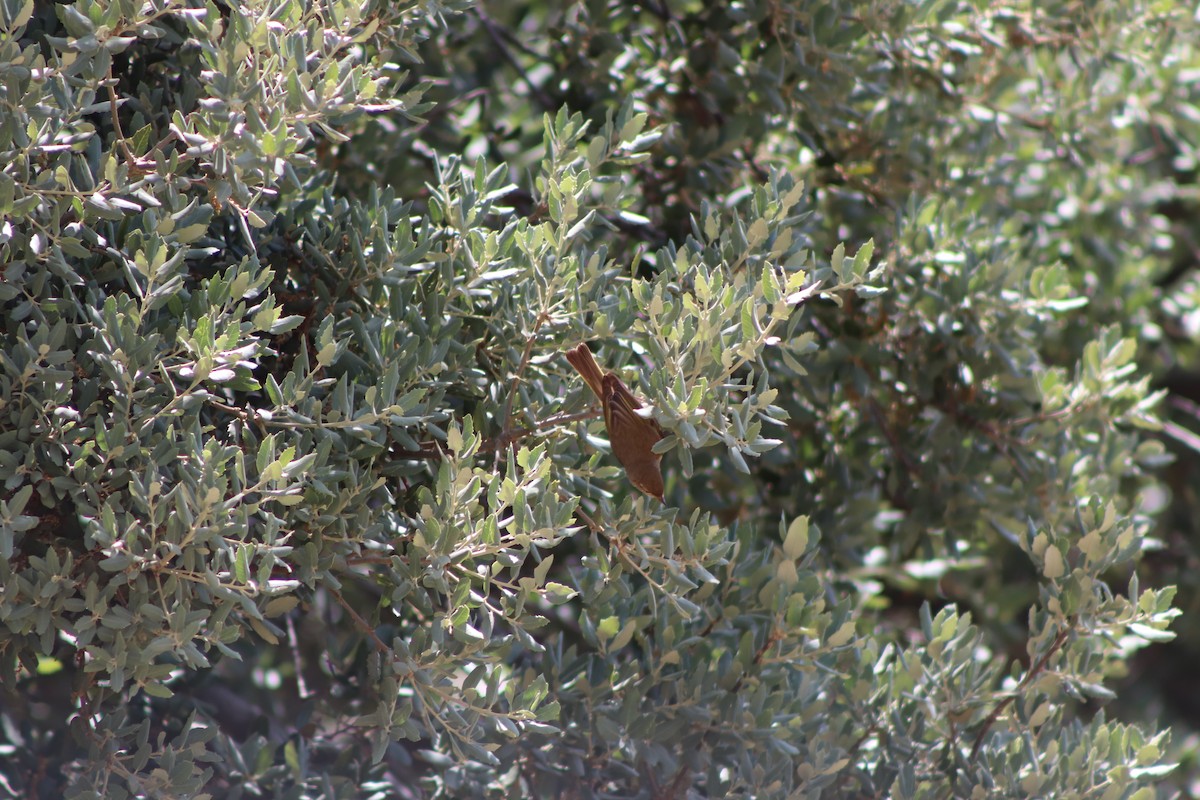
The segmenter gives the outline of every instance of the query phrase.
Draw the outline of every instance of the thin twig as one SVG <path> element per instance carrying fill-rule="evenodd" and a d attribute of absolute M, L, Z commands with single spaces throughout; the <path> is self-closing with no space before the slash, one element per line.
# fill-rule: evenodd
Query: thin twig
<path fill-rule="evenodd" d="M 309 699 L 315 694 L 308 686 L 304 676 L 303 663 L 293 615 L 287 615 L 287 632 L 289 649 L 292 656 L 297 686 L 297 694 L 302 699 Z"/>
<path fill-rule="evenodd" d="M 499 50 L 500 54 L 516 71 L 531 93 L 542 107 L 544 111 L 551 112 L 555 111 L 558 106 L 542 89 L 533 82 L 509 48 L 501 29 L 486 13 L 481 6 L 476 6 L 474 10 L 488 34 Z"/>
<path fill-rule="evenodd" d="M 598 408 L 587 411 L 570 414 L 564 414 L 552 416 L 529 427 L 521 427 L 502 435 L 485 440 L 481 445 L 482 450 L 491 451 L 504 448 L 510 443 L 534 434 L 546 429 L 571 422 L 593 419 L 601 416 L 602 412 Z"/>
<path fill-rule="evenodd" d="M 120 102 L 114 88 L 116 81 L 113 76 L 110 63 L 105 82 L 105 86 L 108 92 L 111 117 L 116 141 L 131 173 L 135 174 L 145 174 L 153 171 L 153 165 L 147 165 L 147 160 L 136 157 L 129 147 L 119 120 L 119 106 Z"/>
<path fill-rule="evenodd" d="M 1070 634 L 1071 630 L 1067 628 L 1059 632 L 1049 649 L 1026 674 L 1016 689 L 1007 697 L 1000 702 L 986 718 L 981 729 L 977 735 L 971 753 L 971 760 L 975 759 L 986 735 L 1002 713 L 1016 698 L 1022 689 L 1026 688 L 1045 668 L 1049 661 L 1061 648 L 1065 643 Z"/>
<path fill-rule="evenodd" d="M 392 651 L 377 635 L 374 628 L 346 601 L 339 591 L 326 585 L 326 590 L 330 593 L 352 619 L 357 627 L 370 638 L 379 652 L 385 655 L 391 655 Z"/>
<path fill-rule="evenodd" d="M 115 82 L 110 64 L 106 78 L 105 85 L 109 96 L 111 117 L 116 140 L 129 166 L 133 167 L 137 164 L 137 160 L 128 146 L 119 119 L 119 102 L 113 86 Z"/>
<path fill-rule="evenodd" d="M 544 309 L 538 315 L 534 322 L 533 329 L 527 337 L 522 357 L 512 378 L 505 404 L 503 416 L 503 425 L 500 437 L 500 446 L 496 450 L 496 457 L 493 464 L 493 470 L 498 472 L 500 457 L 505 447 L 512 439 L 512 412 L 518 388 L 532 356 L 534 345 L 541 327 L 549 318 L 549 314 Z"/>

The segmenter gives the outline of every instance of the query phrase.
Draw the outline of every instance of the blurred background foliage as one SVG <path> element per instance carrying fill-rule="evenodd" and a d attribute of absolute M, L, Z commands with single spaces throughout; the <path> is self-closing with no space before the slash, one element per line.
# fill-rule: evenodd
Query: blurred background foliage
<path fill-rule="evenodd" d="M 1197 793 L 1195 529 L 1200 428 L 1195 202 L 1199 30 L 1189 9 L 1173 3 L 772 2 L 387 3 L 365 0 L 259 3 L 0 0 L 0 320 L 0 793 L 42 797 L 195 797 L 1190 796 Z M 559 353 L 583 340 L 649 400 L 666 431 L 667 507 L 660 508 L 623 482 L 589 395 Z"/>

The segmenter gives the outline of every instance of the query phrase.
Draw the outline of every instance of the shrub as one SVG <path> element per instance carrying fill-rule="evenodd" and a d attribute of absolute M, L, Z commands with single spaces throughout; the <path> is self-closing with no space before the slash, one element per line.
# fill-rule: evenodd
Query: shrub
<path fill-rule="evenodd" d="M 1171 638 L 1173 588 L 1141 588 L 1135 565 L 1159 507 L 1156 402 L 1134 337 L 1149 311 L 1135 265 L 1156 259 L 1153 199 L 1124 181 L 1125 158 L 1152 125 L 1136 104 L 1187 81 L 1161 55 L 1185 52 L 1167 28 L 1192 22 L 1133 4 L 1099 4 L 1080 35 L 1071 8 L 743 3 L 509 4 L 502 13 L 458 3 L 71 3 L 0 1 L 2 318 L 0 364 L 0 646 L 6 788 L 31 796 L 646 796 L 1147 797 L 1173 760 L 1166 731 L 1102 710 L 1138 648 Z M 611 456 L 593 398 L 561 354 L 584 340 L 647 400 L 664 431 L 665 506 L 633 490 Z M 1128 123 L 1105 139 L 1122 97 Z"/>

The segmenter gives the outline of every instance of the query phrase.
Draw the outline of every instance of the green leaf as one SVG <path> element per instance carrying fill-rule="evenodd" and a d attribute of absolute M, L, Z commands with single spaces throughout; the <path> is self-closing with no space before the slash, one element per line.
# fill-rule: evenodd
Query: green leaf
<path fill-rule="evenodd" d="M 808 546 L 809 520 L 807 516 L 798 516 L 789 524 L 783 544 L 784 555 L 790 559 L 798 559 L 804 554 Z"/>

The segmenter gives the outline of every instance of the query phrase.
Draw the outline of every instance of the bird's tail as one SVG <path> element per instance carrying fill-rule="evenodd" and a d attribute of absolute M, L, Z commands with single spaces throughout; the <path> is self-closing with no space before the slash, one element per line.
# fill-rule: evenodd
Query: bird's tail
<path fill-rule="evenodd" d="M 581 344 L 566 352 L 566 357 L 569 362 L 579 373 L 598 398 L 604 399 L 605 391 L 603 375 L 589 348 L 586 344 Z"/>

